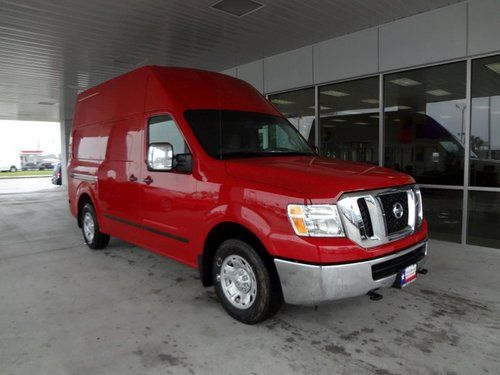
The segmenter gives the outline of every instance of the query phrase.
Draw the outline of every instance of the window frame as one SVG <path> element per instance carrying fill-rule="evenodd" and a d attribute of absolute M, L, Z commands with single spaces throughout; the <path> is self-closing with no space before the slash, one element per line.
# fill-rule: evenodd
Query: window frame
<path fill-rule="evenodd" d="M 147 115 L 146 124 L 146 134 L 145 138 L 144 161 L 147 171 L 151 172 L 164 173 L 172 173 L 186 175 L 191 175 L 193 171 L 189 172 L 185 172 L 179 171 L 173 167 L 169 170 L 159 170 L 151 169 L 147 161 L 148 155 L 147 156 L 149 147 L 152 143 L 150 140 L 150 124 L 151 120 L 158 117 L 162 117 L 166 116 L 170 117 L 190 152 L 189 153 L 191 156 L 194 164 L 195 157 L 191 147 L 188 142 L 181 128 L 172 113 L 166 112 L 160 112 L 156 113 Z M 174 152 L 173 159 L 175 159 L 175 154 Z M 186 153 L 178 153 L 181 154 L 188 154 Z"/>

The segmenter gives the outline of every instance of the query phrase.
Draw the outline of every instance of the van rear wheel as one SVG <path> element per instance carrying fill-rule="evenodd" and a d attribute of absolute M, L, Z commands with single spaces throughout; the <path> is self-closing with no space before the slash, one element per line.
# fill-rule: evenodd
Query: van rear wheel
<path fill-rule="evenodd" d="M 245 324 L 255 324 L 268 318 L 275 314 L 283 304 L 283 299 L 279 283 L 273 275 L 270 269 L 252 246 L 243 241 L 236 239 L 231 239 L 222 243 L 217 250 L 214 258 L 212 273 L 214 277 L 215 290 L 222 305 L 229 315 Z"/>
<path fill-rule="evenodd" d="M 11 166 L 9 170 L 11 172 L 17 172 L 17 167 L 15 166 Z"/>
<path fill-rule="evenodd" d="M 90 203 L 86 203 L 81 212 L 81 217 L 82 231 L 84 239 L 87 245 L 92 249 L 104 249 L 108 244 L 111 236 L 101 232 L 99 226 L 97 218 L 94 207 Z"/>

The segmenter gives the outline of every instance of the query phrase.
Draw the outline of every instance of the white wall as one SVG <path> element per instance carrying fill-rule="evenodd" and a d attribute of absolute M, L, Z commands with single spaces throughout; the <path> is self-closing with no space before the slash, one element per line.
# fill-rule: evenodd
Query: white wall
<path fill-rule="evenodd" d="M 500 50 L 500 39 L 498 35 L 500 28 L 500 1 L 496 0 L 477 0 L 475 1 L 470 1 L 468 9 L 468 51 L 471 55 L 476 54 L 487 53 Z"/>
<path fill-rule="evenodd" d="M 237 77 L 246 81 L 253 85 L 257 89 L 262 92 L 264 91 L 264 84 L 263 75 L 264 63 L 261 59 L 260 61 L 253 62 L 239 66 L 238 65 L 237 72 Z"/>
<path fill-rule="evenodd" d="M 304 47 L 228 69 L 224 73 L 246 80 L 263 93 L 270 93 L 384 72 L 468 57 L 480 54 L 500 52 L 500 39 L 497 34 L 500 29 L 500 0 L 470 0 L 465 2 L 438 9 L 382 25 Z"/>
<path fill-rule="evenodd" d="M 312 59 L 313 47 L 309 46 L 269 57 L 263 60 L 264 68 L 264 92 L 269 92 L 285 90 L 291 86 L 296 87 L 311 85 L 313 82 L 313 64 Z"/>
<path fill-rule="evenodd" d="M 337 80 L 347 77 L 359 76 L 369 74 L 378 71 L 378 27 L 365 30 L 350 34 L 344 36 L 318 43 L 313 46 L 314 76 L 314 83 L 319 83 Z"/>
<path fill-rule="evenodd" d="M 457 5 L 439 9 L 383 25 L 379 27 L 379 69 L 383 71 L 447 60 L 466 56 L 467 25 L 466 16 L 467 3 Z"/>

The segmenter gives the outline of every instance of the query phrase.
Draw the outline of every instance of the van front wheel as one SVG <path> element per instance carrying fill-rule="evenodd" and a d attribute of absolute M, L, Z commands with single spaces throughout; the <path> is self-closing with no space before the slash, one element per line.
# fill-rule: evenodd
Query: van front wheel
<path fill-rule="evenodd" d="M 234 318 L 246 324 L 254 324 L 264 320 L 275 314 L 279 309 L 283 301 L 280 288 L 270 270 L 256 251 L 247 243 L 237 239 L 231 239 L 222 243 L 216 251 L 213 264 L 213 270 L 215 290 L 225 310 Z"/>
<path fill-rule="evenodd" d="M 98 222 L 94 207 L 90 203 L 86 203 L 81 212 L 81 217 L 82 231 L 84 239 L 87 245 L 92 249 L 104 249 L 109 244 L 110 236 L 100 231 Z"/>

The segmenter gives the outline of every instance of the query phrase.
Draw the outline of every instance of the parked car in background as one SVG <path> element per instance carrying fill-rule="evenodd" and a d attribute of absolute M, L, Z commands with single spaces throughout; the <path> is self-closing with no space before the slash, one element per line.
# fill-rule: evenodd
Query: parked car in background
<path fill-rule="evenodd" d="M 54 168 L 54 170 L 51 181 L 52 181 L 52 184 L 57 185 L 62 185 L 62 172 L 61 163 L 57 163 Z"/>
<path fill-rule="evenodd" d="M 38 164 L 40 170 L 53 169 L 54 169 L 59 162 L 59 160 L 57 159 L 42 159 Z"/>
<path fill-rule="evenodd" d="M 38 163 L 34 162 L 27 162 L 22 164 L 22 168 L 20 168 L 24 171 L 27 171 L 40 170 L 40 167 Z"/>

